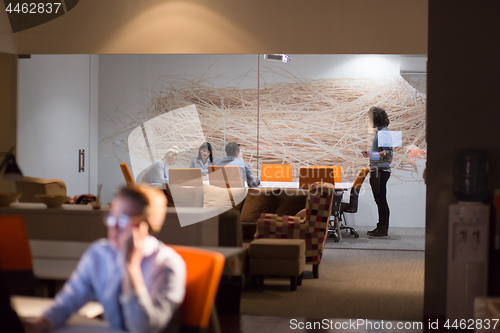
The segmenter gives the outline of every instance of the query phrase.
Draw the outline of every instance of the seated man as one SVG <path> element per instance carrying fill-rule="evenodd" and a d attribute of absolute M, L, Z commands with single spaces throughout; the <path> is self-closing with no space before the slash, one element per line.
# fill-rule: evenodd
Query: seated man
<path fill-rule="evenodd" d="M 119 189 L 112 203 L 106 222 L 108 230 L 108 238 L 95 241 L 83 255 L 76 269 L 56 297 L 52 307 L 33 323 L 25 323 L 26 332 L 44 332 L 61 327 L 69 317 L 88 301 L 97 300 L 103 305 L 105 318 L 113 329 L 134 332 L 159 332 L 166 328 L 169 323 L 168 332 L 181 322 L 178 309 L 184 298 L 185 293 L 186 267 L 182 257 L 172 249 L 149 234 L 149 227 L 158 232 L 164 221 L 166 210 L 166 199 L 162 191 L 133 187 Z"/>
<path fill-rule="evenodd" d="M 240 152 L 239 144 L 233 142 L 227 144 L 225 149 L 227 156 L 219 161 L 214 165 L 226 166 L 224 165 L 237 165 L 240 169 L 241 175 L 243 180 L 246 180 L 249 187 L 257 187 L 259 184 L 259 182 L 255 180 L 252 176 L 251 172 L 246 164 L 243 160 L 237 158 Z"/>
<path fill-rule="evenodd" d="M 167 183 L 168 185 L 168 168 L 171 166 L 176 164 L 179 152 L 177 147 L 175 146 L 166 151 L 162 159 L 157 161 L 149 167 L 145 169 L 144 174 L 142 178 L 142 182 L 149 184 L 162 183 L 160 184 Z"/>

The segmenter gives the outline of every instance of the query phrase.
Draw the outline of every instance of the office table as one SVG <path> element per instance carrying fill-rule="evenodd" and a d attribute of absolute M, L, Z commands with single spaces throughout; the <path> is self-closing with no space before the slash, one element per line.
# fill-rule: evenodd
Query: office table
<path fill-rule="evenodd" d="M 99 333 L 104 332 L 110 333 L 119 332 L 111 329 L 105 321 L 94 319 L 93 318 L 103 313 L 103 307 L 97 302 L 88 302 L 74 315 L 69 319 L 66 326 L 54 331 L 58 333 L 95 332 Z M 11 296 L 11 305 L 21 319 L 28 320 L 39 317 L 53 304 L 54 300 L 50 298 L 31 297 L 21 296 Z"/>
<path fill-rule="evenodd" d="M 240 314 L 241 295 L 246 281 L 246 277 L 248 270 L 248 249 L 239 247 L 198 247 L 208 250 L 221 253 L 225 258 L 225 263 L 219 287 L 216 298 L 216 307 L 219 314 Z"/>
<path fill-rule="evenodd" d="M 280 188 L 299 188 L 299 183 L 298 181 L 288 182 L 280 182 L 262 181 L 259 186 L 260 187 L 273 188 L 279 189 Z M 348 190 L 352 187 L 353 183 L 347 182 L 342 182 L 338 183 L 334 184 L 336 190 Z"/>
<path fill-rule="evenodd" d="M 56 285 L 68 279 L 76 267 L 80 258 L 90 243 L 30 240 L 29 241 L 33 259 L 33 272 L 36 278 L 49 281 L 49 295 L 55 296 Z M 235 247 L 195 246 L 195 247 L 221 253 L 225 258 L 225 263 L 219 291 L 217 297 L 217 308 L 220 313 L 239 313 L 241 294 L 245 281 L 244 277 L 247 271 L 247 249 Z"/>

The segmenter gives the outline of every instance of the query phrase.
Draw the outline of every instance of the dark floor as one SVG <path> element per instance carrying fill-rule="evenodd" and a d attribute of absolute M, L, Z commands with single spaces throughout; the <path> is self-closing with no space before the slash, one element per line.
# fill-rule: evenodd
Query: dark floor
<path fill-rule="evenodd" d="M 238 315 L 219 315 L 221 333 L 268 333 L 313 332 L 367 332 L 377 332 L 381 333 L 398 332 L 424 332 L 423 325 L 421 322 L 405 322 L 389 321 L 371 320 L 367 321 L 360 319 L 322 319 L 300 318 L 286 318 L 262 316 Z M 399 330 L 397 325 L 402 326 Z"/>

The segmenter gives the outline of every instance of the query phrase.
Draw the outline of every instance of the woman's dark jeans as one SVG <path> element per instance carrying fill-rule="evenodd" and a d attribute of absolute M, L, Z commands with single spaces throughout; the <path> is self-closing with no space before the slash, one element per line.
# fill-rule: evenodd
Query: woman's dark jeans
<path fill-rule="evenodd" d="M 370 183 L 375 201 L 377 205 L 378 209 L 379 220 L 377 224 L 377 230 L 384 232 L 388 232 L 389 222 L 389 217 L 390 213 L 388 204 L 386 196 L 387 192 L 387 182 L 391 175 L 390 171 L 381 171 L 375 168 L 374 170 L 372 167 L 370 174 Z"/>

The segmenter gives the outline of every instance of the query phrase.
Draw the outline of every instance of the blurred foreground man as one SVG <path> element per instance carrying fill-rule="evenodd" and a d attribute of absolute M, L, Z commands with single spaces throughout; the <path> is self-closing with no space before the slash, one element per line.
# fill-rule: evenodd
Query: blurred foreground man
<path fill-rule="evenodd" d="M 184 298 L 185 292 L 186 268 L 182 257 L 172 249 L 149 234 L 149 227 L 154 231 L 159 231 L 164 221 L 166 210 L 166 198 L 161 191 L 136 187 L 124 187 L 119 190 L 113 202 L 106 220 L 108 231 L 108 238 L 95 241 L 87 250 L 70 278 L 56 297 L 54 305 L 33 323 L 25 323 L 26 332 L 44 332 L 61 327 L 69 317 L 88 301 L 97 300 L 103 305 L 105 318 L 113 329 L 132 332 L 146 332 L 177 331 L 180 325 L 178 309 Z"/>

